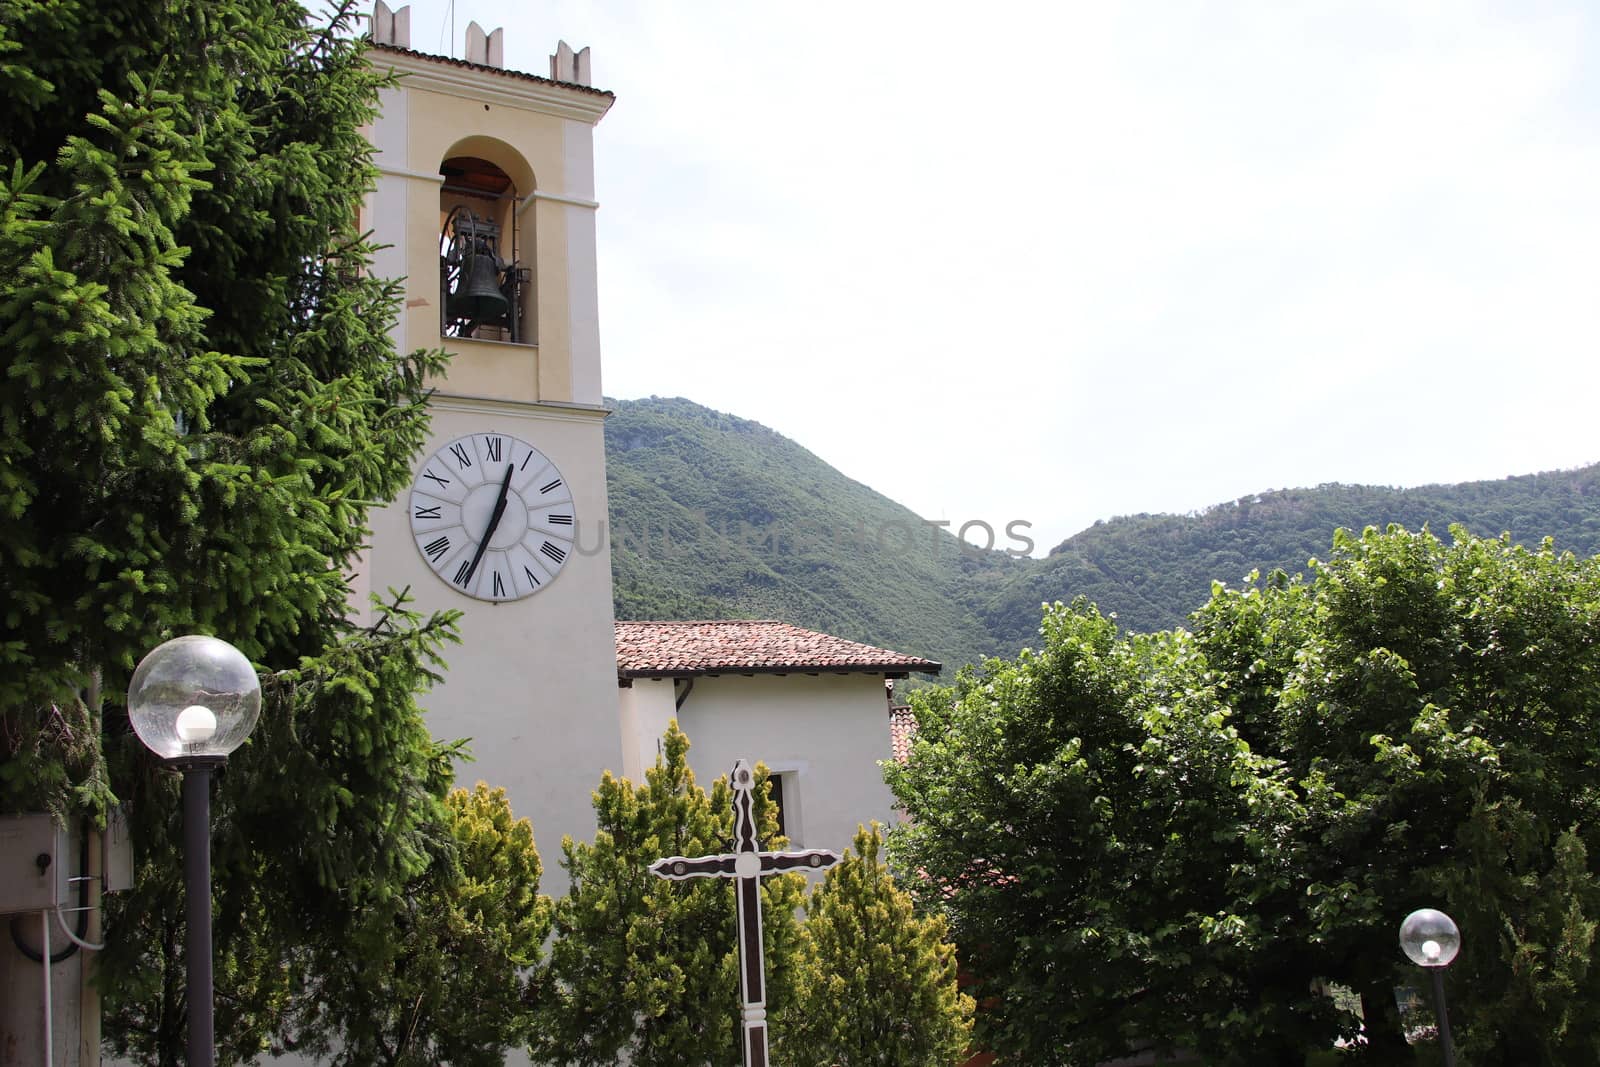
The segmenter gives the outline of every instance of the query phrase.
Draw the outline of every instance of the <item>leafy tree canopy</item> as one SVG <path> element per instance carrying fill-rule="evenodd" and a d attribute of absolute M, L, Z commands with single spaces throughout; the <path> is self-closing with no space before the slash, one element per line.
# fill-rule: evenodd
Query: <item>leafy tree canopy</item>
<path fill-rule="evenodd" d="M 917 915 L 909 894 L 897 886 L 879 855 L 882 844 L 881 826 L 858 829 L 853 846 L 809 895 L 796 966 L 793 1007 L 779 1023 L 774 1060 L 803 1067 L 920 1067 L 960 1063 L 970 1035 L 973 1000 L 958 989 L 956 954 L 943 917 Z"/>
<path fill-rule="evenodd" d="M 1397 528 L 1342 536 L 1308 582 L 1277 575 L 1238 591 L 1219 586 L 1185 631 L 1125 635 L 1085 603 L 1046 612 L 1040 649 L 963 674 L 953 688 L 918 695 L 919 732 L 907 767 L 890 770 L 891 784 L 914 821 L 895 832 L 896 855 L 922 875 L 925 904 L 946 911 L 992 1012 L 980 1013 L 978 1042 L 1016 1063 L 1091 1063 L 1145 1043 L 1192 1047 L 1218 1063 L 1294 1063 L 1355 1033 L 1355 1020 L 1320 991 L 1328 981 L 1356 990 L 1365 1009 L 1366 1052 L 1383 1063 L 1404 1053 L 1392 989 L 1421 980 L 1395 945 L 1400 918 L 1418 906 L 1440 906 L 1461 922 L 1465 949 L 1448 974 L 1461 1048 L 1474 1064 L 1568 1063 L 1594 1058 L 1596 979 L 1589 964 L 1600 884 L 1591 870 L 1599 783 L 1594 746 L 1600 703 L 1600 562 L 1456 533 L 1453 544 Z"/>

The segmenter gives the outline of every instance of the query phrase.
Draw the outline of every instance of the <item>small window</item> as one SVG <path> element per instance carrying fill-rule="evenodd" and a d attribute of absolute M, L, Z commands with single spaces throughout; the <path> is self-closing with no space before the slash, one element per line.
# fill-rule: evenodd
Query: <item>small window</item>
<path fill-rule="evenodd" d="M 790 828 L 796 825 L 791 817 L 785 800 L 786 794 L 793 802 L 798 799 L 795 784 L 792 780 L 793 775 L 774 772 L 769 774 L 770 792 L 770 799 L 777 807 L 778 832 L 790 840 L 791 845 L 797 845 Z"/>

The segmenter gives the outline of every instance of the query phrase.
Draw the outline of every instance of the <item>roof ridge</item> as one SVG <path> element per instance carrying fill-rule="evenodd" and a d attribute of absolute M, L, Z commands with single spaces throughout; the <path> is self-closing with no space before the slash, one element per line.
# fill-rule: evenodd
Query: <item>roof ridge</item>
<path fill-rule="evenodd" d="M 614 621 L 618 625 L 686 626 L 691 625 L 752 625 L 752 624 L 789 626 L 798 629 L 806 629 L 795 624 L 773 619 L 710 619 L 688 620 L 626 620 L 618 619 Z"/>
<path fill-rule="evenodd" d="M 727 619 L 723 620 L 616 620 L 614 624 L 619 675 L 626 677 L 667 677 L 708 673 L 869 672 L 902 676 L 905 671 L 939 673 L 941 664 L 924 658 L 776 620 Z"/>

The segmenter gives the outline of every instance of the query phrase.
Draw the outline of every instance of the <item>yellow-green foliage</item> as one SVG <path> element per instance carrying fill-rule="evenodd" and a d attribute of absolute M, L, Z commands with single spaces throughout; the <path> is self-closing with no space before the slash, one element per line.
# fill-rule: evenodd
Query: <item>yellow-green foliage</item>
<path fill-rule="evenodd" d="M 552 907 L 550 900 L 537 894 L 542 868 L 529 820 L 515 818 L 504 790 L 479 782 L 471 792 L 461 789 L 453 790 L 447 799 L 460 876 L 442 902 L 452 911 L 452 925 L 463 933 L 466 946 L 481 948 L 485 963 L 525 968 L 537 962 L 540 946 L 549 929 Z"/>
<path fill-rule="evenodd" d="M 444 1063 L 488 1067 L 502 1063 L 505 1050 L 527 1042 L 533 977 L 551 921 L 552 903 L 537 892 L 542 869 L 529 821 L 515 817 L 503 790 L 480 783 L 472 790 L 454 789 L 446 800 L 449 846 L 402 896 L 369 908 L 358 939 L 358 951 L 340 965 L 328 963 L 313 980 L 314 999 L 322 1014 L 320 1031 L 340 1035 L 335 1045 L 320 1045 L 340 1067 L 374 1064 L 414 1067 Z"/>
<path fill-rule="evenodd" d="M 723 853 L 732 848 L 731 792 L 723 775 L 707 794 L 687 765 L 688 739 L 673 722 L 663 741 L 663 750 L 641 786 L 606 773 L 593 797 L 598 826 L 594 843 L 563 842 L 564 864 L 572 880 L 569 895 L 557 904 L 550 973 L 536 1049 L 551 1061 L 611 1067 L 622 1056 L 635 1067 L 737 1062 L 738 1004 L 736 912 L 730 880 L 666 881 L 646 869 L 656 858 Z M 797 938 L 795 916 L 803 896 L 803 877 L 795 875 L 761 879 L 769 1010 L 780 1012 L 788 1001 L 789 971 Z M 758 764 L 754 813 L 762 848 L 779 846 L 775 807 L 768 798 L 766 768 Z"/>
<path fill-rule="evenodd" d="M 944 917 L 916 915 L 911 897 L 896 885 L 879 856 L 882 840 L 878 823 L 858 829 L 853 847 L 810 895 L 795 972 L 793 1005 L 775 1028 L 781 1045 L 774 1060 L 799 1067 L 943 1067 L 961 1062 L 972 1024 L 973 999 L 958 990 L 956 948 L 949 942 Z"/>

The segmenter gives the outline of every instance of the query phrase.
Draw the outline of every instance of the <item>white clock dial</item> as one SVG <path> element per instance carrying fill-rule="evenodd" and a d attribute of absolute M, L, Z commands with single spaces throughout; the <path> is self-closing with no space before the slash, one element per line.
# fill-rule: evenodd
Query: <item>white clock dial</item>
<path fill-rule="evenodd" d="M 573 552 L 576 517 L 570 489 L 557 467 L 535 447 L 509 434 L 488 432 L 459 437 L 437 450 L 418 467 L 409 500 L 412 531 L 417 548 L 433 572 L 462 594 L 489 601 L 515 600 L 537 593 L 555 579 Z"/>

